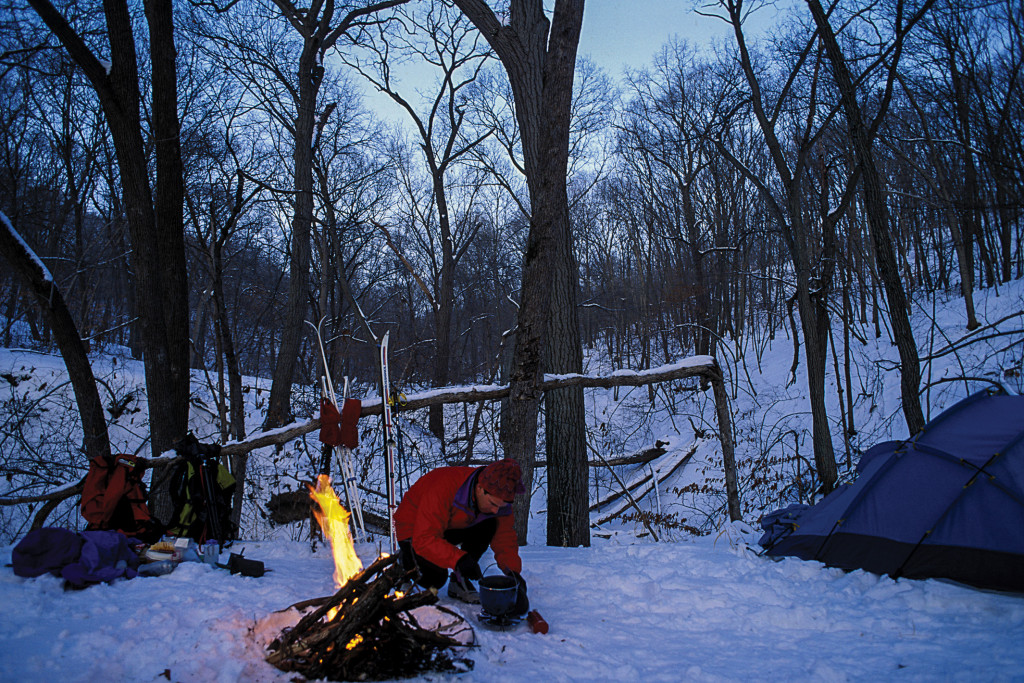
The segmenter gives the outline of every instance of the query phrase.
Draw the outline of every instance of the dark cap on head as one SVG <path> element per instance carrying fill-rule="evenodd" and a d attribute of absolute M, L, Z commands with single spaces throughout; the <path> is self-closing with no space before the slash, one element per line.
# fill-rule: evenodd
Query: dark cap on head
<path fill-rule="evenodd" d="M 507 501 L 511 501 L 516 494 L 523 493 L 525 489 L 521 480 L 521 468 L 517 461 L 506 459 L 486 465 L 479 474 L 478 482 L 484 490 Z"/>

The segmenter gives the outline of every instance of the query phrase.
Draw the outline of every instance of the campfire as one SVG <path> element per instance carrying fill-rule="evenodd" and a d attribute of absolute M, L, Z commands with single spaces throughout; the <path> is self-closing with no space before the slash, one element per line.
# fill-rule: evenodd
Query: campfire
<path fill-rule="evenodd" d="M 334 595 L 305 601 L 289 607 L 304 614 L 294 627 L 285 629 L 270 645 L 267 661 L 282 671 L 294 671 L 309 679 L 352 680 L 380 680 L 412 676 L 431 671 L 458 673 L 472 669 L 472 660 L 454 656 L 454 649 L 473 644 L 473 630 L 460 615 L 437 604 L 437 594 L 432 591 L 403 593 L 398 588 L 409 579 L 394 556 L 383 554 L 364 569 L 355 551 L 349 527 L 349 514 L 340 503 L 330 484 L 330 478 L 322 475 L 311 490 L 317 520 L 332 549 L 335 567 L 334 578 L 337 590 Z"/>
<path fill-rule="evenodd" d="M 310 487 L 310 496 L 316 505 L 313 509 L 313 513 L 324 535 L 332 549 L 335 568 L 334 574 L 335 588 L 339 589 L 345 585 L 347 581 L 363 570 L 362 562 L 356 554 L 349 525 L 350 513 L 342 506 L 338 497 L 331 486 L 330 476 L 320 474 L 315 487 Z"/>

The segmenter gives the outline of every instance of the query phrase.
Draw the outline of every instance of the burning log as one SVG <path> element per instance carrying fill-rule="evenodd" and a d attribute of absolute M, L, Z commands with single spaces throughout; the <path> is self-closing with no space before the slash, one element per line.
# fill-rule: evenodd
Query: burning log
<path fill-rule="evenodd" d="M 472 638 L 465 642 L 472 629 L 458 614 L 440 607 L 430 607 L 450 616 L 446 628 L 428 628 L 420 625 L 414 610 L 437 603 L 437 594 L 429 590 L 402 596 L 395 588 L 407 577 L 392 555 L 378 559 L 363 571 L 350 579 L 333 596 L 301 603 L 305 607 L 318 606 L 270 644 L 267 661 L 281 670 L 298 672 L 308 679 L 353 680 L 381 680 L 411 676 L 430 671 L 457 673 L 472 669 L 472 660 L 453 656 L 452 648 L 472 645 Z"/>
<path fill-rule="evenodd" d="M 284 630 L 269 646 L 268 662 L 283 671 L 297 671 L 307 678 L 339 680 L 378 680 L 409 676 L 429 671 L 460 673 L 472 668 L 472 660 L 452 657 L 451 648 L 472 645 L 472 629 L 460 615 L 436 606 L 437 593 L 429 591 L 405 595 L 396 588 L 409 579 L 392 556 L 380 557 L 364 570 L 355 550 L 349 525 L 350 514 L 341 505 L 327 475 L 321 475 L 308 494 L 315 505 L 312 511 L 332 549 L 335 568 L 334 579 L 338 590 L 333 596 L 304 601 L 291 607 L 297 610 L 314 609 L 299 620 L 293 628 Z M 440 623 L 435 627 L 423 627 L 424 617 Z"/>

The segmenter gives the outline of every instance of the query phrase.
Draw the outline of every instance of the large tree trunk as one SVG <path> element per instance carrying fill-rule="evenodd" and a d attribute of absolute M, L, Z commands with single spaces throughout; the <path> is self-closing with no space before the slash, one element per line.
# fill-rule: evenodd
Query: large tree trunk
<path fill-rule="evenodd" d="M 182 205 L 171 206 L 172 197 L 181 197 L 180 191 L 157 191 L 168 213 L 158 221 L 149 182 L 149 171 L 142 135 L 138 73 L 131 22 L 127 6 L 109 2 L 106 8 L 113 63 L 109 77 L 110 97 L 101 97 L 110 127 L 119 166 L 126 214 L 132 245 L 131 259 L 144 353 L 144 363 L 150 414 L 151 450 L 157 456 L 186 434 L 188 413 L 188 325 L 181 330 L 168 329 L 169 320 L 187 320 L 187 313 L 180 315 L 172 311 L 187 306 L 187 295 L 181 292 L 185 271 L 183 245 L 180 254 L 173 253 L 174 236 L 160 234 L 162 229 L 182 231 Z M 163 88 L 168 88 L 166 70 L 160 70 L 160 75 L 154 72 L 154 105 L 159 101 L 162 109 L 168 105 L 168 99 L 157 96 L 157 78 Z M 170 173 L 174 163 L 158 163 L 157 182 L 171 182 Z M 165 37 L 159 30 L 158 16 L 150 19 L 155 42 L 162 45 Z M 157 145 L 158 152 L 173 153 L 176 145 Z M 157 54 L 169 56 L 154 44 L 154 62 Z M 165 111 L 161 113 L 161 126 L 168 127 Z M 154 111 L 154 135 L 158 135 L 157 116 Z M 164 130 L 177 139 L 177 131 Z M 168 87 L 176 92 L 176 81 Z M 182 339 L 181 349 L 173 347 Z M 182 182 L 180 171 L 176 182 Z M 176 385 L 184 379 L 183 387 Z M 175 265 L 181 270 L 173 272 Z"/>
<path fill-rule="evenodd" d="M 438 208 L 438 217 L 441 240 L 442 257 L 438 290 L 436 295 L 435 324 L 435 348 L 434 387 L 443 387 L 448 385 L 450 376 L 451 354 L 451 332 L 454 295 L 455 258 L 448 205 L 443 173 L 431 162 L 435 195 Z M 443 405 L 436 405 L 429 409 L 428 425 L 431 433 L 436 437 L 443 440 L 445 435 Z"/>
<path fill-rule="evenodd" d="M 589 546 L 589 500 L 588 493 L 589 473 L 586 447 L 584 394 L 581 387 L 547 391 L 544 399 L 545 411 L 546 454 L 548 465 L 547 518 L 547 545 L 564 547 Z M 574 253 L 569 217 L 567 213 L 560 217 L 558 228 L 562 236 L 556 241 L 557 258 L 554 265 L 545 367 L 546 372 L 556 374 L 583 373 L 577 302 L 578 268 Z"/>
<path fill-rule="evenodd" d="M 117 159 L 132 249 L 131 261 L 144 355 L 151 436 L 151 450 L 155 457 L 170 447 L 187 432 L 190 375 L 188 365 L 189 341 L 187 281 L 184 249 L 182 165 L 180 151 L 172 3 L 168 0 L 147 0 L 145 4 L 152 68 L 152 120 L 156 157 L 156 204 L 151 190 L 147 153 L 142 134 L 140 80 L 131 15 L 126 2 L 113 0 L 103 3 L 110 50 L 110 67 L 105 67 L 49 0 L 30 0 L 30 4 L 58 38 L 94 86 L 110 129 Z M 155 515 L 162 519 L 169 511 L 169 498 L 161 481 L 154 481 L 151 500 Z"/>
<path fill-rule="evenodd" d="M 799 194 L 791 190 L 788 206 L 791 220 L 791 252 L 796 278 L 796 298 L 804 341 L 804 353 L 807 365 L 808 399 L 810 403 L 812 420 L 812 441 L 817 474 L 822 484 L 822 493 L 828 493 L 833 489 L 838 478 L 838 471 L 826 405 L 826 373 L 830 324 L 828 304 L 831 289 L 835 252 L 834 224 L 827 220 L 823 222 L 821 252 L 816 259 L 812 277 L 811 243 L 815 237 L 801 219 Z"/>
<path fill-rule="evenodd" d="M 568 220 L 567 181 L 570 115 L 576 56 L 584 8 L 584 0 L 556 0 L 551 21 L 547 20 L 542 0 L 511 0 L 509 23 L 500 22 L 484 0 L 455 0 L 456 4 L 482 33 L 499 57 L 510 80 L 520 132 L 531 207 L 530 227 L 523 261 L 522 286 L 510 386 L 503 445 L 506 456 L 516 459 L 522 465 L 527 493 L 517 499 L 515 524 L 520 543 L 526 542 L 536 445 L 540 392 L 541 365 L 545 352 L 552 287 L 567 284 L 553 279 L 559 254 L 556 242 L 569 234 L 558 222 Z M 576 345 L 579 341 L 578 326 L 574 329 Z"/>
<path fill-rule="evenodd" d="M 147 292 L 145 305 L 152 308 L 151 315 L 163 318 L 162 335 L 152 345 L 159 349 L 167 348 L 167 385 L 160 387 L 150 401 L 151 421 L 153 404 L 167 402 L 166 408 L 159 411 L 160 434 L 153 430 L 154 449 L 167 449 L 187 432 L 190 389 L 188 287 L 184 235 L 184 191 L 177 95 L 176 50 L 174 42 L 173 3 L 169 0 L 148 0 L 145 5 L 149 28 L 152 68 L 153 132 L 156 151 L 156 183 L 153 234 L 156 244 L 146 249 L 155 259 L 160 286 L 156 292 Z"/>
<path fill-rule="evenodd" d="M 299 62 L 299 86 L 295 130 L 295 145 L 293 153 L 295 194 L 293 210 L 288 294 L 283 332 L 274 371 L 264 428 L 270 429 L 290 422 L 292 418 L 290 401 L 296 366 L 305 326 L 309 294 L 309 276 L 311 253 L 311 235 L 313 215 L 313 166 L 312 152 L 315 123 L 316 103 L 324 68 L 316 63 L 317 45 L 307 38 Z"/>
<path fill-rule="evenodd" d="M 804 348 L 807 367 L 809 399 L 812 419 L 812 439 L 816 468 L 824 493 L 831 491 L 837 480 L 838 474 L 825 400 L 826 394 L 827 332 L 829 323 L 825 297 L 812 296 L 805 277 L 798 275 L 797 300 L 804 340 Z"/>

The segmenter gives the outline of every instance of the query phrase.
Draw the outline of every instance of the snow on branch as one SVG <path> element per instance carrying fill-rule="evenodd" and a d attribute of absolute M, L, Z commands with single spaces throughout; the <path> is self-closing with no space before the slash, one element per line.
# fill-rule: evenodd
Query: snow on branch
<path fill-rule="evenodd" d="M 545 391 L 575 386 L 587 388 L 610 388 L 618 386 L 642 386 L 648 384 L 699 376 L 715 379 L 722 377 L 716 359 L 705 355 L 687 358 L 675 363 L 640 371 L 618 370 L 609 375 L 579 374 L 545 375 L 539 387 Z M 499 400 L 509 396 L 509 385 L 470 385 L 440 388 L 412 394 L 392 409 L 396 411 L 407 411 L 442 404 Z M 321 425 L 318 417 L 303 423 L 292 423 L 274 430 L 266 431 L 246 440 L 224 444 L 221 451 L 223 455 L 239 455 L 261 447 L 279 445 L 319 429 Z M 382 414 L 382 400 L 378 397 L 362 401 L 360 417 Z"/>

